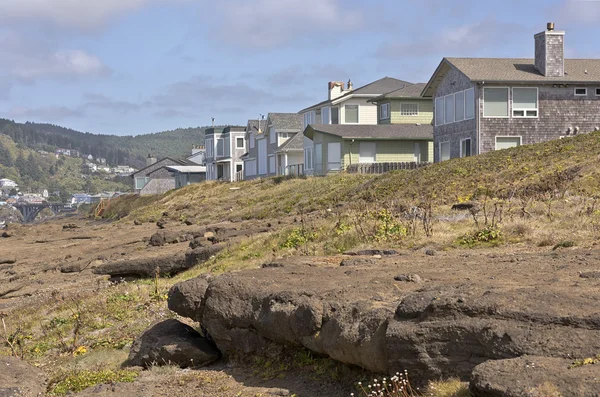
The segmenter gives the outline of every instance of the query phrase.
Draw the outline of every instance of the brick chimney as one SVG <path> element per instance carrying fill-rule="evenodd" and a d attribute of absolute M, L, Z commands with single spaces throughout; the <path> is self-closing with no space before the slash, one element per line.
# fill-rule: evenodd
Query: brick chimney
<path fill-rule="evenodd" d="M 535 44 L 535 65 L 539 72 L 548 77 L 564 77 L 564 31 L 554 31 L 554 23 L 549 22 L 545 31 L 539 33 L 534 36 Z"/>
<path fill-rule="evenodd" d="M 331 100 L 335 99 L 345 94 L 345 84 L 342 82 L 337 81 L 339 82 L 329 82 L 328 85 L 328 99 Z"/>

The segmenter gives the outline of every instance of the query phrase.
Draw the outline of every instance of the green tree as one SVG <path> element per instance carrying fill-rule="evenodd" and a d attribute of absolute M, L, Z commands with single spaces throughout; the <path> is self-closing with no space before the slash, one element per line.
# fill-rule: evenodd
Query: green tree
<path fill-rule="evenodd" d="M 9 150 L 0 141 L 0 164 L 4 165 L 5 166 L 10 167 L 14 166 L 14 162 L 11 154 Z"/>

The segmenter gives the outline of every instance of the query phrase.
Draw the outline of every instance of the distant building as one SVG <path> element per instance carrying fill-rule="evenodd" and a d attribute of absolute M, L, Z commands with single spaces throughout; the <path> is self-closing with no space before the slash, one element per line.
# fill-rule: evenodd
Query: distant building
<path fill-rule="evenodd" d="M 71 198 L 71 205 L 73 205 L 77 206 L 83 204 L 90 204 L 92 203 L 92 199 L 91 195 L 83 193 L 79 194 L 73 194 Z"/>
<path fill-rule="evenodd" d="M 58 148 L 55 151 L 55 155 L 58 156 L 62 155 L 67 156 L 71 156 L 71 150 L 68 149 Z"/>
<path fill-rule="evenodd" d="M 6 187 L 7 188 L 14 188 L 18 187 L 17 183 L 15 181 L 5 178 L 1 179 L 0 180 L 0 188 Z"/>
<path fill-rule="evenodd" d="M 187 161 L 200 165 L 205 165 L 206 163 L 206 150 L 204 146 L 194 146 L 192 149 L 192 154 L 186 158 Z"/>

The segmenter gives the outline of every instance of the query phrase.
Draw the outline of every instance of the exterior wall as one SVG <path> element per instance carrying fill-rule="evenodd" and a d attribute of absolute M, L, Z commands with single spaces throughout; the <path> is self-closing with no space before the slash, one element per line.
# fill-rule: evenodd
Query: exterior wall
<path fill-rule="evenodd" d="M 376 125 L 378 118 L 378 109 L 376 105 L 367 102 L 367 98 L 353 98 L 342 102 L 338 104 L 339 108 L 340 124 L 346 124 L 345 119 L 345 105 L 359 105 L 359 117 L 358 124 L 365 125 Z"/>
<path fill-rule="evenodd" d="M 168 158 L 165 158 L 160 160 L 146 168 L 132 174 L 133 182 L 133 191 L 139 194 L 141 193 L 140 189 L 135 189 L 135 177 L 148 177 L 153 178 L 170 177 L 170 174 L 167 170 L 163 169 L 160 172 L 156 171 L 165 166 L 169 166 L 180 165 L 180 164 Z M 152 173 L 157 174 L 151 176 Z"/>
<path fill-rule="evenodd" d="M 436 126 L 434 121 L 434 161 L 440 161 L 439 146 L 440 142 L 450 142 L 450 158 L 460 157 L 460 140 L 467 138 L 471 138 L 473 155 L 478 154 L 477 125 L 477 111 L 475 111 L 475 118 L 470 120 L 465 120 L 448 124 Z M 433 112 L 435 116 L 435 100 L 436 98 L 464 90 L 474 87 L 474 85 L 465 75 L 453 68 L 451 68 L 438 87 L 432 102 Z M 477 86 L 475 88 L 474 93 L 475 101 L 477 103 L 478 91 Z M 471 106 L 477 105 L 475 103 Z"/>
<path fill-rule="evenodd" d="M 144 188 L 139 191 L 139 195 L 146 195 L 161 194 L 173 189 L 177 186 L 174 178 L 170 178 L 168 179 L 153 179 L 149 181 Z"/>
<path fill-rule="evenodd" d="M 432 123 L 433 119 L 433 102 L 429 99 L 422 100 L 416 99 L 409 98 L 405 99 L 393 99 L 390 101 L 391 105 L 391 124 L 409 124 L 418 123 L 428 125 Z M 401 103 L 418 103 L 418 116 L 401 116 Z M 389 120 L 387 120 L 389 125 Z"/>
<path fill-rule="evenodd" d="M 535 43 L 535 57 L 534 64 L 540 72 L 546 76 L 559 77 L 564 76 L 564 32 L 547 31 L 536 34 L 534 37 Z"/>
<path fill-rule="evenodd" d="M 562 136 L 567 136 L 574 133 L 567 133 L 570 127 L 572 132 L 579 126 L 579 133 L 588 133 L 600 126 L 600 96 L 595 96 L 595 91 L 598 86 L 576 86 L 582 88 L 586 87 L 588 92 L 586 97 L 574 96 L 575 85 L 569 85 L 565 87 L 554 87 L 550 85 L 538 86 L 538 118 L 516 118 L 510 117 L 512 113 L 512 106 L 509 106 L 509 118 L 483 118 L 483 89 L 479 91 L 480 103 L 480 119 L 481 153 L 495 150 L 495 137 L 500 136 L 522 136 L 521 144 L 529 144 L 558 139 Z M 512 88 L 509 92 L 509 105 L 512 105 Z M 492 87 L 486 83 L 485 87 Z"/>
<path fill-rule="evenodd" d="M 179 188 L 189 185 L 187 184 L 199 183 L 206 180 L 206 173 L 177 173 L 175 177 L 175 188 Z"/>
<path fill-rule="evenodd" d="M 396 162 L 411 162 L 415 161 L 415 142 L 420 144 L 421 161 L 431 161 L 428 153 L 430 148 L 432 148 L 432 142 L 428 141 L 404 140 L 387 140 L 383 141 L 376 141 L 376 152 L 375 163 Z M 354 144 L 350 140 L 345 140 L 342 146 L 343 158 L 343 169 L 347 168 L 351 164 L 359 163 L 360 158 L 359 153 L 361 141 L 355 140 Z M 373 142 L 373 140 L 364 140 L 361 142 Z"/>

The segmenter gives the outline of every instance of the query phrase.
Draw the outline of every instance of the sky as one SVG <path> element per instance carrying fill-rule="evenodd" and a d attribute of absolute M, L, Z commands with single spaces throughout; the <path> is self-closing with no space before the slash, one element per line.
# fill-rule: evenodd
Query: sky
<path fill-rule="evenodd" d="M 544 30 L 547 22 L 554 21 L 558 30 L 565 30 L 565 52 L 569 58 L 600 58 L 598 23 L 600 19 L 600 0 L 282 0 L 0 0 L 0 118 L 57 124 L 85 132 L 124 135 L 135 135 L 179 128 L 209 125 L 214 116 L 216 124 L 245 125 L 247 120 L 271 112 L 295 112 L 326 99 L 328 81 L 353 81 L 355 88 L 388 76 L 412 82 L 427 82 L 443 57 L 533 57 L 533 35 Z"/>

